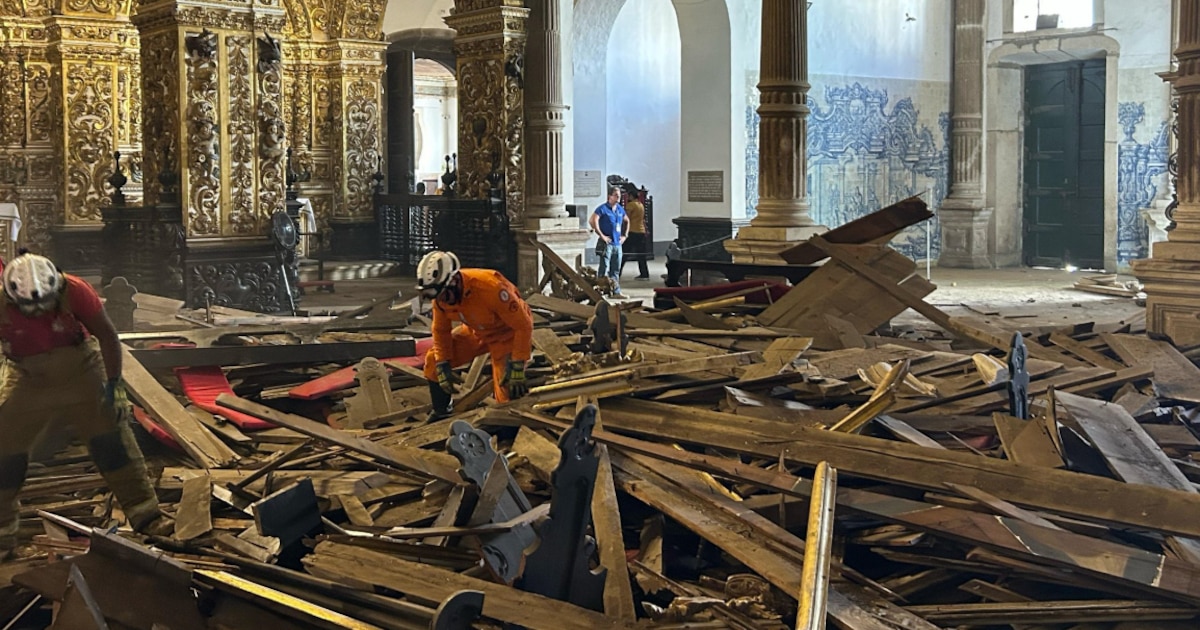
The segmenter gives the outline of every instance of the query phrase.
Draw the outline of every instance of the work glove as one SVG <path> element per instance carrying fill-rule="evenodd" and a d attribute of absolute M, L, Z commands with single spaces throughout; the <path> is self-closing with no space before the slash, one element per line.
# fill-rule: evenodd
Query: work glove
<path fill-rule="evenodd" d="M 529 390 L 526 380 L 525 371 L 525 361 L 510 360 L 508 363 L 505 379 L 508 388 L 509 398 L 514 399 L 521 397 L 527 394 Z"/>
<path fill-rule="evenodd" d="M 449 361 L 443 361 L 436 364 L 436 368 L 438 379 L 438 383 L 442 390 L 451 395 L 458 393 L 458 387 L 463 382 L 454 371 Z"/>
<path fill-rule="evenodd" d="M 111 378 L 104 384 L 102 398 L 103 406 L 110 409 L 116 408 L 118 404 L 123 404 L 127 398 L 123 387 L 120 378 Z"/>

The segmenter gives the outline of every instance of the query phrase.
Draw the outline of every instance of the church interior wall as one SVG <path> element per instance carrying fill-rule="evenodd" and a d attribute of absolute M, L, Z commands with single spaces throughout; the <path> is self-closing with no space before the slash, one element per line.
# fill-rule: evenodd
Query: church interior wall
<path fill-rule="evenodd" d="M 986 24 L 988 45 L 985 95 L 986 155 L 983 180 L 989 206 L 994 207 L 992 254 L 997 267 L 1022 264 L 1023 198 L 1023 99 L 1024 69 L 1030 65 L 1099 57 L 1108 57 L 1106 121 L 1105 264 L 1114 270 L 1127 268 L 1129 261 L 1148 255 L 1150 233 L 1143 214 L 1149 207 L 1163 208 L 1169 192 L 1166 171 L 1170 109 L 1169 89 L 1157 74 L 1170 68 L 1171 0 L 1158 0 L 1145 4 L 1096 0 L 1094 8 L 1096 23 L 1092 28 L 1066 29 L 1012 33 L 1012 2 L 991 4 Z"/>
<path fill-rule="evenodd" d="M 948 3 L 899 3 L 886 0 L 866 0 L 855 3 L 814 2 L 808 13 L 809 105 L 807 156 L 807 193 L 813 219 L 832 228 L 906 197 L 920 193 L 934 209 L 948 193 L 950 79 L 952 18 Z M 750 216 L 757 201 L 757 89 L 749 88 L 746 107 L 746 204 Z M 916 226 L 893 241 L 904 254 L 919 260 L 939 254 L 940 230 L 935 222 L 928 227 Z M 746 84 L 753 87 L 758 81 L 758 58 L 746 69 Z"/>

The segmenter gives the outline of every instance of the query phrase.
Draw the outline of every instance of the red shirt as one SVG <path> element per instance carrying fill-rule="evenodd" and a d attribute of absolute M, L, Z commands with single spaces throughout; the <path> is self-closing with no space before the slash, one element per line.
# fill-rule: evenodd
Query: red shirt
<path fill-rule="evenodd" d="M 7 356 L 15 360 L 46 352 L 61 347 L 75 345 L 88 338 L 89 333 L 79 319 L 88 320 L 97 316 L 104 310 L 98 294 L 89 283 L 75 276 L 66 274 L 65 296 L 68 303 L 56 311 L 31 317 L 24 315 L 14 304 L 8 304 L 5 313 L 0 318 L 0 341 Z"/>

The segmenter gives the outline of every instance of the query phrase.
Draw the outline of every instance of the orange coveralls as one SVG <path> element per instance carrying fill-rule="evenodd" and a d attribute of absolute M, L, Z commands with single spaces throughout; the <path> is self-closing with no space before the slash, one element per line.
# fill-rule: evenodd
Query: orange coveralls
<path fill-rule="evenodd" d="M 528 361 L 531 356 L 533 322 L 530 310 L 513 285 L 500 273 L 494 270 L 465 268 L 460 270 L 462 281 L 462 294 L 458 304 L 451 305 L 435 299 L 433 309 L 433 346 L 426 355 L 424 376 L 435 383 L 438 379 L 436 364 L 448 360 L 454 368 L 464 365 L 485 352 L 490 353 L 492 366 L 494 394 L 497 402 L 509 401 L 507 387 L 502 384 L 509 360 Z M 454 322 L 460 322 L 464 325 L 452 329 Z"/>

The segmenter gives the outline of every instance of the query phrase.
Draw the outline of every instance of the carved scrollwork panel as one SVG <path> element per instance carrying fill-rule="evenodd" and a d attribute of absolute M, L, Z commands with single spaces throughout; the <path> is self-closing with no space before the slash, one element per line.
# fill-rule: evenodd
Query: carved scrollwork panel
<path fill-rule="evenodd" d="M 228 35 L 225 39 L 227 65 L 228 105 L 228 115 L 227 130 L 229 145 L 227 164 L 229 179 L 228 220 L 229 230 L 234 234 L 252 234 L 258 232 L 258 223 L 255 214 L 255 139 L 253 78 L 250 59 L 250 46 L 253 38 L 249 35 Z"/>
<path fill-rule="evenodd" d="M 177 151 L 181 145 L 177 126 L 179 101 L 179 72 L 161 70 L 176 68 L 179 60 L 175 34 L 169 31 L 142 39 L 141 60 L 144 76 L 144 105 L 145 129 L 146 133 L 143 158 L 144 198 L 148 204 L 157 203 L 162 185 L 158 177 L 163 169 L 178 171 L 180 160 Z"/>
<path fill-rule="evenodd" d="M 380 120 L 381 114 L 379 82 L 360 77 L 347 84 L 345 111 L 345 164 L 346 216 L 361 216 L 373 213 L 373 177 L 379 167 L 380 151 Z"/>
<path fill-rule="evenodd" d="M 269 36 L 259 39 L 258 90 L 258 127 L 259 133 L 258 154 L 260 159 L 259 182 L 259 211 L 257 217 L 259 224 L 269 219 L 275 211 L 284 210 L 286 131 L 283 109 L 282 71 L 279 45 Z"/>
<path fill-rule="evenodd" d="M 275 312 L 281 310 L 281 283 L 279 277 L 279 266 L 268 261 L 237 262 L 228 261 L 191 266 L 187 269 L 188 287 L 188 303 L 194 306 L 209 303 L 259 312 Z"/>
<path fill-rule="evenodd" d="M 50 86 L 50 66 L 46 64 L 27 64 L 25 70 L 29 127 L 28 132 L 28 144 L 46 144 L 51 142 L 51 132 L 53 125 Z"/>
<path fill-rule="evenodd" d="M 116 68 L 114 64 L 66 62 L 65 73 L 65 172 L 67 217 L 69 221 L 99 221 L 99 206 L 106 201 L 105 181 L 113 169 L 112 151 L 116 148 L 116 115 L 114 109 L 114 97 Z"/>
<path fill-rule="evenodd" d="M 215 51 L 217 36 L 206 31 L 187 37 L 187 94 L 188 194 L 187 204 L 188 230 L 189 235 L 215 235 L 220 233 L 220 189 L 221 157 L 218 121 L 218 59 Z"/>

